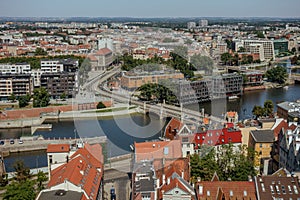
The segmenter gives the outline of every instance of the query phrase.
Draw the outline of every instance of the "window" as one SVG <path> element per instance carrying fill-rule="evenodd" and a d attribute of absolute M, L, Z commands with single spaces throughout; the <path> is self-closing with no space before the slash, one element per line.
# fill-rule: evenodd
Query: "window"
<path fill-rule="evenodd" d="M 164 147 L 164 155 L 168 155 L 168 151 L 169 153 L 168 148 L 168 147 Z"/>
<path fill-rule="evenodd" d="M 231 189 L 230 192 L 229 191 L 231 198 L 233 195 L 233 191 Z"/>
<path fill-rule="evenodd" d="M 243 193 L 245 197 L 246 195 L 247 197 L 247 191 L 245 189 Z"/>
<path fill-rule="evenodd" d="M 207 192 L 207 196 L 210 196 L 210 191 L 208 190 Z"/>
<path fill-rule="evenodd" d="M 259 147 L 262 148 L 262 144 L 259 144 Z"/>

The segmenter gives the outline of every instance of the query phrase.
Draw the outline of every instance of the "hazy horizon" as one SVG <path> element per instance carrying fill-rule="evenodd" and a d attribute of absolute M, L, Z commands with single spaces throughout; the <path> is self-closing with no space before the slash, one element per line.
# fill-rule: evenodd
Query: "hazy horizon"
<path fill-rule="evenodd" d="M 165 0 L 161 1 L 157 0 L 147 1 L 139 0 L 131 0 L 127 2 L 123 0 L 115 0 L 102 2 L 98 0 L 88 0 L 84 1 L 80 0 L 67 0 L 63 1 L 57 0 L 48 1 L 36 0 L 2 0 L 0 10 L 1 17 L 46 17 L 44 18 L 59 17 L 63 18 L 72 17 L 89 17 L 93 18 L 97 17 L 110 18 L 118 17 L 141 18 L 197 18 L 204 17 L 241 18 L 300 18 L 300 14 L 299 10 L 300 4 L 300 0 L 288 0 L 284 1 L 276 0 L 232 0 L 228 2 L 220 0 L 212 0 L 203 2 L 196 0 L 190 0 L 186 1 L 178 0 Z"/>

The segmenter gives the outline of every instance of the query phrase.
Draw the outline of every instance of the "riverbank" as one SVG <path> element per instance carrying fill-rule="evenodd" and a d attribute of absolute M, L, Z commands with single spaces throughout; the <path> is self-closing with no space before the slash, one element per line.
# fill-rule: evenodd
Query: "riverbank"
<path fill-rule="evenodd" d="M 21 128 L 39 126 L 45 122 L 45 121 L 54 120 L 65 120 L 72 119 L 76 118 L 76 119 L 80 118 L 84 119 L 91 118 L 107 118 L 111 117 L 129 115 L 137 113 L 139 113 L 139 109 L 135 106 L 131 106 L 129 107 L 125 105 L 116 105 L 116 106 L 108 108 L 100 109 L 94 109 L 78 111 L 79 110 L 69 111 L 64 111 L 45 114 L 39 117 L 26 117 L 18 119 L 12 120 L 1 120 L 0 123 L 0 129 Z"/>

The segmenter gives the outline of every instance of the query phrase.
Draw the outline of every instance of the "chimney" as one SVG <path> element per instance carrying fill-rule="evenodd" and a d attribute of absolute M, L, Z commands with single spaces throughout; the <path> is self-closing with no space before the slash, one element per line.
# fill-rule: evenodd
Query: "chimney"
<path fill-rule="evenodd" d="M 184 180 L 184 171 L 181 172 L 181 176 Z"/>
<path fill-rule="evenodd" d="M 170 183 L 170 177 L 168 177 L 167 181 L 167 185 L 171 184 Z"/>
<path fill-rule="evenodd" d="M 163 174 L 162 179 L 162 183 L 164 186 L 165 182 L 165 174 Z"/>
<path fill-rule="evenodd" d="M 155 181 L 157 181 L 157 187 L 160 187 L 160 179 L 159 178 Z"/>

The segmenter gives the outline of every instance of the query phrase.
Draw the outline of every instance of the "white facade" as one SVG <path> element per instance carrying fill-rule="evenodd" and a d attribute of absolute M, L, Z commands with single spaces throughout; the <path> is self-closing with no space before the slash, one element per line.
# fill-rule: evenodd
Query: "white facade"
<path fill-rule="evenodd" d="M 68 161 L 69 157 L 69 152 L 53 153 L 49 153 L 51 152 L 47 153 L 47 157 L 48 167 L 49 172 L 55 169 L 63 164 L 64 164 Z M 49 180 L 50 178 L 50 173 L 49 175 Z"/>
<path fill-rule="evenodd" d="M 23 64 L 0 64 L 0 73 L 7 74 L 18 74 L 29 73 L 31 72 L 31 68 L 30 64 L 25 64 L 21 63 Z"/>
<path fill-rule="evenodd" d="M 255 54 L 259 54 L 260 60 L 263 61 L 265 60 L 264 51 L 263 45 L 261 44 L 250 44 L 249 47 L 250 53 Z"/>
<path fill-rule="evenodd" d="M 275 56 L 274 47 L 273 41 L 267 40 L 244 40 L 243 42 L 245 50 L 247 51 L 245 52 L 250 52 L 250 46 L 254 44 L 262 44 L 263 48 L 264 54 L 265 59 L 271 59 L 275 60 Z"/>
<path fill-rule="evenodd" d="M 194 22 L 188 22 L 187 25 L 188 30 L 189 29 L 196 28 L 196 23 Z"/>
<path fill-rule="evenodd" d="M 49 60 L 45 61 L 41 61 L 41 71 L 47 73 L 54 73 L 61 72 L 65 69 L 63 69 L 63 64 L 59 63 L 61 61 L 55 60 Z"/>
<path fill-rule="evenodd" d="M 35 70 L 32 70 L 31 75 L 33 77 L 33 81 L 34 87 L 38 87 L 41 86 L 41 80 L 40 82 L 42 71 L 39 69 Z"/>
<path fill-rule="evenodd" d="M 205 20 L 200 20 L 199 22 L 199 26 L 202 27 L 208 26 L 208 20 L 207 20 L 203 19 Z"/>

